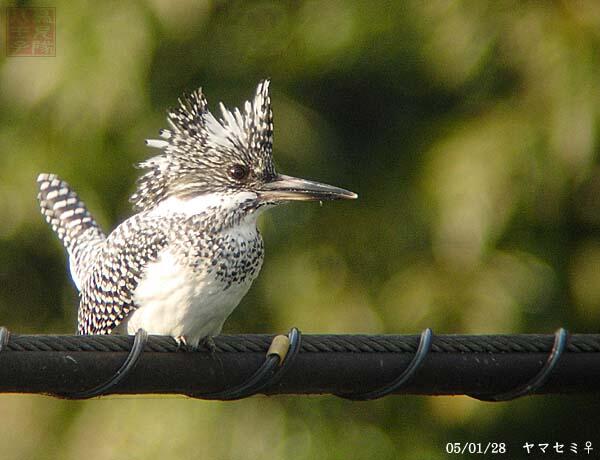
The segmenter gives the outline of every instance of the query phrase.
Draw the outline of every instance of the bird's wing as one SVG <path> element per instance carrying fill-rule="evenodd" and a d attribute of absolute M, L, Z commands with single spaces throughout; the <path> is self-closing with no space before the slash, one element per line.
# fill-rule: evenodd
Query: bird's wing
<path fill-rule="evenodd" d="M 137 306 L 134 301 L 134 292 L 140 281 L 147 265 L 157 259 L 161 251 L 167 244 L 167 236 L 164 226 L 164 220 L 149 218 L 142 213 L 134 216 L 124 222 L 109 235 L 98 259 L 92 269 L 90 276 L 86 279 L 81 292 L 81 300 L 78 315 L 78 334 L 110 334 Z"/>
<path fill-rule="evenodd" d="M 54 174 L 40 174 L 37 179 L 39 189 L 38 198 L 42 214 L 55 232 L 67 250 L 69 257 L 71 275 L 78 289 L 81 290 L 82 281 L 86 276 L 91 265 L 105 240 L 106 236 L 78 196 L 67 183 Z"/>

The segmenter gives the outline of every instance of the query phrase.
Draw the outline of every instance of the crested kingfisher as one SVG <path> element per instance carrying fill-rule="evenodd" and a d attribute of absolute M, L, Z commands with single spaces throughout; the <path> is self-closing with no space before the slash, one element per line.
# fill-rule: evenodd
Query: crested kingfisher
<path fill-rule="evenodd" d="M 138 165 L 146 172 L 137 180 L 137 189 L 130 199 L 136 213 L 106 236 L 78 196 L 67 183 L 54 174 L 40 174 L 37 180 L 39 191 L 38 197 L 42 213 L 67 250 L 71 276 L 80 294 L 78 317 L 78 334 L 134 333 L 140 328 L 151 334 L 170 335 L 179 343 L 193 348 L 219 334 L 225 321 L 249 289 L 263 264 L 263 240 L 257 228 L 257 217 L 266 209 L 287 201 L 316 201 L 358 198 L 355 193 L 326 184 L 279 174 L 275 170 L 272 153 L 273 123 L 268 79 L 258 85 L 253 101 L 245 102 L 243 109 L 229 110 L 220 104 L 221 117 L 217 119 L 207 108 L 207 102 L 201 88 L 179 100 L 179 105 L 167 113 L 169 128 L 160 131 L 160 139 L 147 140 L 145 144 L 161 152 Z"/>

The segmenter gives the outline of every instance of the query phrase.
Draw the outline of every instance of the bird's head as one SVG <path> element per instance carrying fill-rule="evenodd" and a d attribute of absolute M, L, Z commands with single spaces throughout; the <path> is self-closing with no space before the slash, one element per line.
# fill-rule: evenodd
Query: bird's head
<path fill-rule="evenodd" d="M 242 110 L 230 111 L 220 104 L 221 118 L 217 119 L 208 109 L 206 99 L 201 89 L 179 100 L 179 106 L 168 112 L 168 122 L 171 128 L 160 131 L 161 140 L 146 140 L 147 145 L 161 150 L 160 154 L 141 163 L 140 167 L 147 170 L 138 180 L 136 191 L 130 199 L 138 211 L 151 209 L 168 199 L 188 200 L 204 195 L 218 195 L 233 198 L 242 197 L 245 202 L 251 201 L 254 207 L 294 200 L 318 200 L 353 199 L 358 196 L 352 192 L 325 184 L 278 174 L 275 170 L 272 153 L 273 137 L 273 120 L 269 94 L 269 80 L 264 80 L 258 86 L 252 102 L 247 101 Z"/>

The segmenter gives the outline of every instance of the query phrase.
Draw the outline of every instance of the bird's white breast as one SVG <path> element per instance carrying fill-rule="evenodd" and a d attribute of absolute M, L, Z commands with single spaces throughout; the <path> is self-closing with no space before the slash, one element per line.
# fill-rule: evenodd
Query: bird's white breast
<path fill-rule="evenodd" d="M 175 337 L 185 336 L 189 345 L 196 346 L 201 339 L 220 333 L 223 323 L 235 308 L 251 286 L 252 280 L 225 288 L 225 284 L 217 279 L 214 272 L 195 272 L 168 249 L 161 253 L 159 259 L 148 266 L 142 280 L 135 291 L 134 300 L 138 307 L 131 315 L 127 323 L 128 334 L 133 334 L 141 327 L 150 334 L 169 335 Z"/>
<path fill-rule="evenodd" d="M 217 270 L 210 269 L 210 262 L 203 268 L 199 269 L 179 254 L 174 246 L 167 245 L 159 255 L 157 259 L 146 266 L 142 277 L 134 292 L 133 300 L 137 307 L 125 321 L 126 332 L 133 335 L 140 327 L 151 334 L 168 335 L 175 337 L 184 337 L 188 344 L 195 347 L 201 339 L 219 334 L 224 322 L 247 292 L 259 271 L 235 283 L 229 283 L 217 275 Z M 223 235 L 240 244 L 260 240 L 256 224 L 256 216 L 252 216 L 235 227 L 223 231 Z M 170 209 L 188 215 L 194 214 L 207 205 L 212 206 L 221 200 L 217 197 L 207 197 L 190 203 L 175 202 Z M 168 214 L 168 209 L 162 208 L 158 212 Z"/>

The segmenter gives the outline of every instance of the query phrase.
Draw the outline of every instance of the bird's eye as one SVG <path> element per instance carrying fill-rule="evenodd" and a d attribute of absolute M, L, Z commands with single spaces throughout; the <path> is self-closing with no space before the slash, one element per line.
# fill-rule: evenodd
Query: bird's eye
<path fill-rule="evenodd" d="M 245 165 L 239 164 L 234 164 L 234 165 L 230 167 L 229 172 L 230 177 L 238 181 L 244 180 L 248 175 L 249 174 L 249 170 Z"/>

